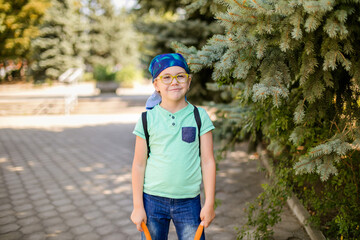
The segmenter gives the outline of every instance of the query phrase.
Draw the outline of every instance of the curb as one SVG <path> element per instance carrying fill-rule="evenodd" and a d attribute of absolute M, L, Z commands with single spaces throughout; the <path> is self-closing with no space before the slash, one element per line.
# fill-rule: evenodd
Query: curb
<path fill-rule="evenodd" d="M 302 226 L 303 226 L 311 240 L 326 240 L 326 239 L 322 232 L 314 227 L 307 223 L 307 219 L 309 219 L 310 215 L 306 210 L 297 197 L 293 194 L 292 193 L 292 197 L 290 197 L 287 201 L 287 203 L 289 207 L 292 212 L 296 217 Z M 269 157 L 267 153 L 267 150 L 263 148 L 263 147 L 260 143 L 257 147 L 256 151 L 258 154 L 261 162 L 267 170 L 271 176 L 275 175 L 274 174 L 273 169 L 269 162 Z"/>

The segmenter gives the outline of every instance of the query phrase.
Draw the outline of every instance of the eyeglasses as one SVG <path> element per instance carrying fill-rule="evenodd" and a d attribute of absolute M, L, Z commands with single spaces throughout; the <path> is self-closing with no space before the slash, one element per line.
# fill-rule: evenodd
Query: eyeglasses
<path fill-rule="evenodd" d="M 189 75 L 185 73 L 181 73 L 176 75 L 166 74 L 158 77 L 164 84 L 169 85 L 172 83 L 174 77 L 178 83 L 186 83 L 189 77 Z"/>

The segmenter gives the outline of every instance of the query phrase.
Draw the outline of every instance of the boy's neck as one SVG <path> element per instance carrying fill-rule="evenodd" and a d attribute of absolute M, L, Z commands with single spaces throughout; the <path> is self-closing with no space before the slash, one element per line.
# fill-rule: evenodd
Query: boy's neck
<path fill-rule="evenodd" d="M 181 101 L 173 101 L 175 102 L 169 101 L 165 101 L 167 102 L 162 101 L 160 104 L 161 107 L 168 111 L 172 113 L 175 113 L 180 110 L 184 108 L 188 105 L 187 101 L 185 99 Z"/>

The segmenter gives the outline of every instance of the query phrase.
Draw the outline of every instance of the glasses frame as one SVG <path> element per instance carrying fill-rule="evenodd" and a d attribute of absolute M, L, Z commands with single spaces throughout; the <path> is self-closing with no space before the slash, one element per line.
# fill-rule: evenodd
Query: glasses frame
<path fill-rule="evenodd" d="M 180 73 L 176 75 L 167 74 L 161 75 L 163 76 L 159 76 L 155 79 L 158 80 L 156 79 L 160 79 L 163 84 L 167 85 L 171 85 L 171 82 L 172 84 L 174 77 L 175 79 L 178 84 L 187 83 L 189 79 L 190 75 L 186 73 Z M 186 75 L 186 81 L 184 82 L 179 82 L 178 78 L 177 80 L 178 75 Z M 165 83 L 163 80 L 164 75 L 165 76 L 169 76 L 171 77 L 171 81 L 169 83 Z"/>

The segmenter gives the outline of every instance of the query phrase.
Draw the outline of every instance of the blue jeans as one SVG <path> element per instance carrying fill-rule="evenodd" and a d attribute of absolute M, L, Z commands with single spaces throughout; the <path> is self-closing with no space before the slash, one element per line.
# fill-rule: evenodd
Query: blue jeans
<path fill-rule="evenodd" d="M 152 240 L 167 240 L 168 238 L 170 220 L 172 220 L 175 226 L 177 235 L 179 240 L 193 240 L 197 229 L 201 221 L 200 216 L 201 206 L 200 195 L 194 198 L 179 199 L 175 199 L 155 196 L 144 193 L 143 197 L 145 210 L 147 215 L 147 224 Z M 146 240 L 144 233 L 142 233 L 142 240 Z M 204 232 L 200 240 L 205 240 Z"/>

